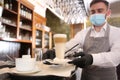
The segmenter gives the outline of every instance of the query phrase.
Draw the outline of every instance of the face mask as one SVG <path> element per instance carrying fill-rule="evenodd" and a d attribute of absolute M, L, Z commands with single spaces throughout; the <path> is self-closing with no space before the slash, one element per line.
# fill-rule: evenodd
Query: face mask
<path fill-rule="evenodd" d="M 104 24 L 106 19 L 105 18 L 105 14 L 94 14 L 90 16 L 90 20 L 92 24 L 96 26 L 100 26 Z"/>

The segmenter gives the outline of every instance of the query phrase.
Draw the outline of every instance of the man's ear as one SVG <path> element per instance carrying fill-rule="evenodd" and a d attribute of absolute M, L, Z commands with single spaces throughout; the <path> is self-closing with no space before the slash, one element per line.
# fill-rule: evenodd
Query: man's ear
<path fill-rule="evenodd" d="M 107 17 L 110 17 L 111 15 L 111 9 L 109 9 L 107 13 Z"/>

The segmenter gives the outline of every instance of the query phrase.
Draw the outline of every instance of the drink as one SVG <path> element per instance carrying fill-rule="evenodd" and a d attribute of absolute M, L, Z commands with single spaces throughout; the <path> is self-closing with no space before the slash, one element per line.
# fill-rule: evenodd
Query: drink
<path fill-rule="evenodd" d="M 55 34 L 54 37 L 55 50 L 56 54 L 56 58 L 63 59 L 64 59 L 65 49 L 65 44 L 67 40 L 67 38 L 66 34 Z"/>

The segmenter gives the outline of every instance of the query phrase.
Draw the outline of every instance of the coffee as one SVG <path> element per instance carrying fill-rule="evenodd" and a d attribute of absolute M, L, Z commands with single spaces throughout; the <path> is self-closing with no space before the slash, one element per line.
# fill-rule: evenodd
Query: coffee
<path fill-rule="evenodd" d="M 55 34 L 54 36 L 55 50 L 56 54 L 56 58 L 63 59 L 64 59 L 65 49 L 65 44 L 67 40 L 67 38 L 66 34 Z"/>

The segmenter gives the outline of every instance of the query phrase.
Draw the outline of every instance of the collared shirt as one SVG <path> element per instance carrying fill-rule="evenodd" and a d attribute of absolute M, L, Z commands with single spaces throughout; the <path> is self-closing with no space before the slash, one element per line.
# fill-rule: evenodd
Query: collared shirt
<path fill-rule="evenodd" d="M 101 28 L 100 32 L 95 31 L 94 27 L 92 25 L 91 30 L 92 30 L 90 36 L 95 37 L 104 37 L 104 36 L 107 26 L 106 25 L 108 24 L 106 24 Z"/>
<path fill-rule="evenodd" d="M 109 35 L 110 49 L 111 47 L 110 52 L 103 52 L 99 54 L 92 54 L 93 58 L 93 65 L 104 67 L 110 67 L 117 66 L 120 62 L 120 29 L 116 27 L 110 26 L 110 33 Z M 66 51 L 73 47 L 74 45 L 78 44 L 80 45 L 76 47 L 79 48 L 83 48 L 85 38 L 87 33 L 91 27 L 90 27 L 85 30 L 83 30 L 77 33 L 74 38 L 67 42 L 66 45 Z M 105 24 L 101 30 L 99 31 L 101 32 L 96 32 L 92 26 L 92 30 L 90 36 L 96 37 L 100 37 L 104 36 L 106 29 L 107 25 L 106 27 L 107 24 Z"/>

